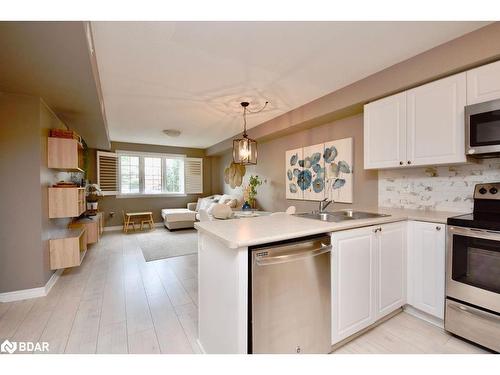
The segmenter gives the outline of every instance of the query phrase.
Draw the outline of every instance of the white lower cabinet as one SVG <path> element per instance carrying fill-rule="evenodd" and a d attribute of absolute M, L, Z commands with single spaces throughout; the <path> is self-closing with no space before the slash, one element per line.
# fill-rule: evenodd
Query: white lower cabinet
<path fill-rule="evenodd" d="M 376 265 L 377 287 L 376 320 L 392 312 L 406 303 L 406 287 L 407 279 L 406 275 L 407 253 L 407 228 L 406 223 L 394 223 L 381 226 L 382 231 L 378 232 L 377 239 L 378 244 L 376 253 L 377 257 Z"/>
<path fill-rule="evenodd" d="M 445 289 L 445 249 L 446 225 L 426 222 L 410 221 L 408 224 L 408 273 L 407 288 L 408 292 L 408 304 L 415 308 L 440 319 L 444 319 Z"/>
<path fill-rule="evenodd" d="M 332 233 L 332 265 L 331 269 L 332 293 L 332 344 L 335 344 L 370 325 L 380 318 L 405 304 L 406 292 L 406 222 L 393 223 Z"/>

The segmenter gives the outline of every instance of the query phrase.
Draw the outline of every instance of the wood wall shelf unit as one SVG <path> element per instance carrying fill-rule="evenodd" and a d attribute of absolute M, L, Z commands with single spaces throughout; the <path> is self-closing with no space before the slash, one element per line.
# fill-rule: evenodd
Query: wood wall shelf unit
<path fill-rule="evenodd" d="M 49 203 L 49 218 L 57 218 L 78 217 L 84 213 L 86 208 L 85 192 L 85 188 L 75 187 L 68 188 L 52 187 L 48 187 Z"/>
<path fill-rule="evenodd" d="M 69 228 L 85 228 L 86 230 L 87 244 L 92 244 L 98 242 L 102 234 L 103 230 L 103 222 L 102 213 L 98 212 L 95 216 L 87 217 L 80 218 L 76 219 L 69 224 Z"/>
<path fill-rule="evenodd" d="M 76 171 L 83 172 L 83 145 L 78 140 L 66 138 L 48 137 L 48 168 L 70 171 Z"/>
<path fill-rule="evenodd" d="M 63 230 L 54 234 L 54 238 L 49 240 L 50 258 L 50 265 L 52 270 L 79 266 L 82 262 L 87 250 L 86 228 L 83 227 Z"/>

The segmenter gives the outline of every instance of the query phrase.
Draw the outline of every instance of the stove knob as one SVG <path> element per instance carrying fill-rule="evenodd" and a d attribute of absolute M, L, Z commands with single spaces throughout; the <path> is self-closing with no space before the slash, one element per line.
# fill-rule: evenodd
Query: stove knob
<path fill-rule="evenodd" d="M 498 191 L 499 190 L 495 187 L 493 187 L 489 189 L 489 192 L 492 194 L 496 194 Z"/>
<path fill-rule="evenodd" d="M 479 193 L 481 194 L 485 194 L 487 193 L 487 189 L 483 187 L 479 189 Z"/>

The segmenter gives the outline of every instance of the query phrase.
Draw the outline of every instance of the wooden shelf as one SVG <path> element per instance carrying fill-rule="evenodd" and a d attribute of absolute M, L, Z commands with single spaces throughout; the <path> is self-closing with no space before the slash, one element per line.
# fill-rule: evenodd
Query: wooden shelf
<path fill-rule="evenodd" d="M 60 170 L 58 171 L 75 172 L 79 172 L 84 173 L 84 170 L 80 168 L 55 168 L 51 167 L 51 169 Z"/>
<path fill-rule="evenodd" d="M 74 171 L 83 172 L 83 145 L 78 140 L 74 139 L 66 138 L 48 137 L 48 152 L 47 159 L 49 168 L 68 171 Z"/>
<path fill-rule="evenodd" d="M 55 232 L 53 238 L 49 240 L 50 258 L 50 265 L 52 270 L 73 267 L 81 265 L 86 253 L 87 249 L 86 229 L 83 227 L 78 228 L 72 228 Z"/>
<path fill-rule="evenodd" d="M 49 212 L 49 218 L 55 218 L 78 217 L 84 213 L 86 209 L 85 188 L 77 187 L 49 187 L 48 190 Z"/>
<path fill-rule="evenodd" d="M 87 236 L 87 244 L 92 244 L 98 242 L 102 233 L 103 224 L 102 222 L 103 218 L 101 212 L 98 212 L 95 216 L 85 217 L 76 219 L 69 224 L 69 228 L 82 228 L 82 227 L 86 228 Z"/>

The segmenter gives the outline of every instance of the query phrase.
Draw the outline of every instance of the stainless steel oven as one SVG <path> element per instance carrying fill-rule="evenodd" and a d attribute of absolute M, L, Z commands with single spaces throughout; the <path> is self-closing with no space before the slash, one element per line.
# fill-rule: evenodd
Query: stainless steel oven
<path fill-rule="evenodd" d="M 465 107 L 465 124 L 466 152 L 468 155 L 480 158 L 493 157 L 500 155 L 500 100 L 494 100 L 489 102 L 479 103 Z"/>
<path fill-rule="evenodd" d="M 446 284 L 447 296 L 496 312 L 500 312 L 500 232 L 471 228 L 449 226 L 447 244 L 447 269 Z"/>
<path fill-rule="evenodd" d="M 500 353 L 500 232 L 482 229 L 448 226 L 447 245 L 445 329 L 453 333 L 496 351 Z"/>

